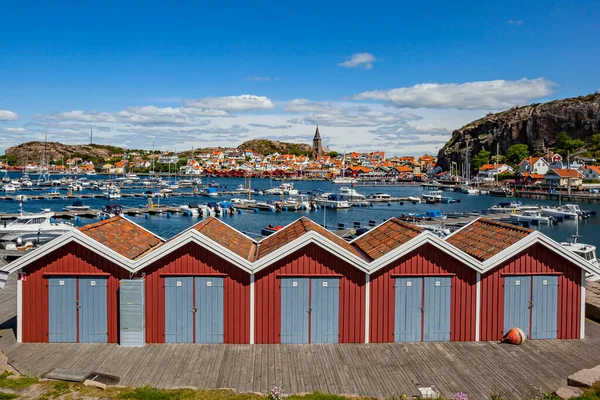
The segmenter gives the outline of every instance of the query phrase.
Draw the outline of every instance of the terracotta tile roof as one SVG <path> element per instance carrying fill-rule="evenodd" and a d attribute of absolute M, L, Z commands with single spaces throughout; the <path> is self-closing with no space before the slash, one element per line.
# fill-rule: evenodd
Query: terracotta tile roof
<path fill-rule="evenodd" d="M 461 250 L 479 260 L 483 261 L 490 258 L 501 251 L 509 247 L 530 234 L 533 230 L 488 219 L 480 218 L 447 238 L 446 241 Z"/>
<path fill-rule="evenodd" d="M 165 241 L 134 223 L 121 216 L 117 216 L 112 218 L 78 228 L 84 234 L 129 259 L 133 260 L 140 257 L 164 243 Z"/>
<path fill-rule="evenodd" d="M 533 165 L 541 158 L 539 157 L 528 157 L 524 159 L 519 163 L 519 166 L 523 166 L 526 162 L 530 164 L 528 165 Z"/>
<path fill-rule="evenodd" d="M 372 260 L 376 259 L 395 249 L 405 243 L 422 233 L 422 229 L 403 221 L 393 218 L 381 225 L 365 233 L 353 242 L 352 245 L 358 248 Z"/>
<path fill-rule="evenodd" d="M 588 170 L 592 170 L 599 174 L 600 174 L 600 167 L 598 166 L 588 166 L 583 169 Z"/>
<path fill-rule="evenodd" d="M 205 236 L 238 255 L 250 261 L 254 261 L 254 257 L 256 250 L 256 242 L 247 236 L 241 233 L 218 219 L 213 217 L 210 217 L 191 227 Z"/>
<path fill-rule="evenodd" d="M 310 231 L 314 231 L 340 246 L 346 250 L 364 259 L 364 254 L 358 249 L 352 246 L 343 239 L 312 221 L 306 217 L 302 217 L 283 229 L 260 241 L 258 247 L 258 253 L 256 259 L 264 257 L 305 234 Z"/>
<path fill-rule="evenodd" d="M 553 173 L 557 175 L 562 178 L 578 178 L 582 177 L 582 175 L 578 170 L 574 169 L 553 169 L 547 173 L 547 175 Z"/>
<path fill-rule="evenodd" d="M 533 179 L 535 179 L 540 180 L 545 178 L 545 175 L 541 174 L 532 173 L 528 172 L 524 172 L 519 174 L 523 177 L 530 177 Z"/>

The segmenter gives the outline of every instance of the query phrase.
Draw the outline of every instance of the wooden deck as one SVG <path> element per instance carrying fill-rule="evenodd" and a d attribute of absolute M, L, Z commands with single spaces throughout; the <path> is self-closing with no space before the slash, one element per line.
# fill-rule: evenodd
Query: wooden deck
<path fill-rule="evenodd" d="M 142 348 L 126 348 L 111 344 L 17 344 L 13 329 L 4 329 L 0 334 L 0 346 L 15 369 L 32 376 L 40 376 L 56 368 L 116 375 L 120 377 L 120 384 L 134 386 L 149 385 L 166 388 L 192 386 L 202 388 L 232 388 L 241 392 L 265 392 L 274 385 L 282 386 L 287 393 L 320 391 L 332 393 L 385 397 L 402 394 L 414 395 L 418 386 L 435 386 L 443 395 L 450 396 L 459 391 L 470 394 L 471 398 L 484 399 L 491 394 L 503 392 L 506 398 L 522 398 L 538 387 L 543 391 L 553 391 L 566 384 L 567 376 L 579 370 L 600 364 L 600 325 L 587 320 L 585 340 L 529 341 L 521 346 L 502 345 L 491 342 L 383 344 L 297 345 L 148 345 Z M 0 316 L 6 321 L 5 328 L 14 323 L 15 280 L 12 276 L 5 289 L 0 291 Z"/>

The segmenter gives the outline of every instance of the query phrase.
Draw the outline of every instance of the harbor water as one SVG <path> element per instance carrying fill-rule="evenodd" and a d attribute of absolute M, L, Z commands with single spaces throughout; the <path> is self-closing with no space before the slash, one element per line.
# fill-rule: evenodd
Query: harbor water
<path fill-rule="evenodd" d="M 274 212 L 246 210 L 238 214 L 219 216 L 224 222 L 253 237 L 259 237 L 261 228 L 267 225 L 286 225 L 303 216 L 307 217 L 322 225 L 326 224 L 329 229 L 337 229 L 340 223 L 351 229 L 356 221 L 363 227 L 368 227 L 370 221 L 374 221 L 378 224 L 389 218 L 409 213 L 424 213 L 428 210 L 439 209 L 446 213 L 482 211 L 499 202 L 511 201 L 510 199 L 493 197 L 486 195 L 470 195 L 454 192 L 445 192 L 444 196 L 450 196 L 460 201 L 452 204 L 414 204 L 407 202 L 378 203 L 370 207 L 353 207 L 349 209 L 339 210 L 324 208 L 314 211 L 307 210 L 283 212 Z M 550 226 L 542 225 L 535 227 L 557 241 L 567 241 L 579 228 L 580 242 L 600 246 L 600 215 L 577 222 L 573 220 L 567 220 Z M 200 218 L 177 214 L 169 215 L 165 213 L 157 215 L 128 216 L 128 218 L 162 237 L 167 239 L 198 222 Z M 386 193 L 393 197 L 421 196 L 424 191 L 429 191 L 418 185 L 397 185 L 365 186 L 357 183 L 354 187 L 358 193 L 367 196 L 374 193 Z M 210 196 L 155 198 L 153 203 L 168 206 L 186 205 L 191 202 L 204 203 L 247 197 L 245 194 Z M 119 203 L 125 208 L 139 208 L 142 212 L 146 207 L 148 202 L 143 197 L 110 200 L 102 198 L 83 199 L 84 204 L 94 209 L 100 209 L 108 203 Z M 23 211 L 28 212 L 38 212 L 43 209 L 62 211 L 64 207 L 73 203 L 74 199 L 30 200 L 23 203 Z M 336 192 L 341 187 L 350 185 L 337 185 L 327 181 L 292 181 L 301 194 L 323 192 Z M 217 191 L 233 191 L 241 184 L 245 183 L 243 178 L 203 178 L 204 183 L 215 182 L 219 185 Z M 252 189 L 266 189 L 280 186 L 281 182 L 268 179 L 252 179 Z M 19 202 L 7 200 L 0 202 L 0 213 L 19 213 Z M 524 204 L 558 206 L 558 202 L 518 199 Z M 21 194 L 32 196 L 42 195 L 44 191 L 24 190 L 10 193 L 0 193 L 7 196 Z M 253 194 L 252 198 L 261 201 L 278 201 L 280 197 Z M 600 204 L 580 204 L 581 209 L 600 212 Z M 78 192 L 73 192 L 74 196 L 89 194 L 100 195 L 99 191 L 86 190 Z M 97 221 L 97 219 L 82 218 L 75 225 L 83 225 Z M 124 187 L 122 193 L 143 193 L 144 189 L 128 189 Z M 87 177 L 90 180 L 102 180 L 108 177 L 99 175 Z M 193 188 L 184 188 L 180 192 L 192 192 Z M 19 178 L 20 174 L 10 173 L 11 178 Z M 61 193 L 67 195 L 67 190 L 62 188 Z M 52 179 L 60 179 L 54 175 Z"/>

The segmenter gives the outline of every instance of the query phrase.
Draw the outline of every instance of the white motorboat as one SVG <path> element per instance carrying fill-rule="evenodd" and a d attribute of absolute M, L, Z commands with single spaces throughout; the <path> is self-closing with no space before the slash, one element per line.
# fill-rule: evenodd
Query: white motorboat
<path fill-rule="evenodd" d="M 414 203 L 421 203 L 422 199 L 419 197 L 414 196 L 411 196 L 407 197 L 407 200 Z"/>
<path fill-rule="evenodd" d="M 0 226 L 0 241 L 6 242 L 19 241 L 31 241 L 39 243 L 44 243 L 76 228 L 71 223 L 54 223 L 52 219 L 54 212 L 43 212 L 41 213 L 22 213 L 13 221 L 9 223 L 4 222 L 4 226 Z"/>
<path fill-rule="evenodd" d="M 185 213 L 189 213 L 190 216 L 198 217 L 200 214 L 199 204 L 197 203 L 190 203 L 187 205 L 180 206 L 180 209 Z"/>
<path fill-rule="evenodd" d="M 120 199 L 121 197 L 121 192 L 119 188 L 115 186 L 109 186 L 106 192 L 103 193 L 106 199 Z"/>
<path fill-rule="evenodd" d="M 461 189 L 461 192 L 465 194 L 472 195 L 478 195 L 479 193 L 479 189 L 467 186 L 463 186 Z"/>
<path fill-rule="evenodd" d="M 51 200 L 52 199 L 62 199 L 63 197 L 62 193 L 57 189 L 52 189 L 45 194 L 45 199 Z"/>
<path fill-rule="evenodd" d="M 64 209 L 67 211 L 88 211 L 92 208 L 90 206 L 84 205 L 83 201 L 79 200 L 75 200 L 70 206 L 66 206 Z"/>
<path fill-rule="evenodd" d="M 557 207 L 541 206 L 541 214 L 545 216 L 557 217 L 561 217 L 565 219 L 579 219 L 579 213 L 570 209 L 563 207 L 564 206 Z"/>
<path fill-rule="evenodd" d="M 524 211 L 520 214 L 514 213 L 510 215 L 510 219 L 519 222 L 530 222 L 536 224 L 543 224 L 550 225 L 552 222 L 552 218 L 547 216 L 543 216 L 540 211 L 533 210 Z"/>
<path fill-rule="evenodd" d="M 367 200 L 377 201 L 381 201 L 385 202 L 386 201 L 390 201 L 392 197 L 391 196 L 391 195 L 384 193 L 376 193 L 369 195 L 367 198 Z"/>
<path fill-rule="evenodd" d="M 294 204 L 296 205 L 295 210 L 303 209 L 307 210 L 310 209 L 310 200 L 308 196 L 306 195 L 296 195 L 296 196 L 286 199 L 284 206 L 288 206 L 288 204 Z"/>
<path fill-rule="evenodd" d="M 353 184 L 357 183 L 357 179 L 349 177 L 337 177 L 339 178 L 334 178 L 332 181 L 332 183 L 337 184 Z"/>
<path fill-rule="evenodd" d="M 248 193 L 252 190 L 244 186 L 244 184 L 239 184 L 241 185 L 238 185 L 234 192 L 239 193 Z"/>
<path fill-rule="evenodd" d="M 492 213 L 509 213 L 523 211 L 532 211 L 539 210 L 539 207 L 534 205 L 524 205 L 520 202 L 516 201 L 509 202 L 502 202 L 495 205 L 487 209 Z"/>
<path fill-rule="evenodd" d="M 361 201 L 366 199 L 364 195 L 358 193 L 354 188 L 348 187 L 341 187 L 339 190 L 339 196 L 338 196 L 340 200 L 355 201 Z"/>
<path fill-rule="evenodd" d="M 33 182 L 32 181 L 28 179 L 25 179 L 19 184 L 23 187 L 31 187 L 33 186 Z"/>
<path fill-rule="evenodd" d="M 433 190 L 422 194 L 422 200 L 427 203 L 440 203 L 441 201 L 442 196 L 443 192 L 440 190 Z"/>
<path fill-rule="evenodd" d="M 140 180 L 139 176 L 133 173 L 127 173 L 126 176 L 126 178 L 132 181 L 138 181 Z"/>
<path fill-rule="evenodd" d="M 272 212 L 276 211 L 276 208 L 274 204 L 272 204 L 265 202 L 256 202 L 254 206 L 256 209 L 264 211 L 268 211 Z"/>
<path fill-rule="evenodd" d="M 29 198 L 28 196 L 23 194 L 18 194 L 20 195 L 16 195 L 14 199 L 15 199 L 15 201 L 23 202 L 29 200 Z"/>
<path fill-rule="evenodd" d="M 103 207 L 99 215 L 101 219 L 106 219 L 114 217 L 122 214 L 123 212 L 123 208 L 120 204 L 112 203 Z"/>
<path fill-rule="evenodd" d="M 94 171 L 88 171 L 86 174 L 86 175 L 91 176 L 95 176 L 98 174 Z"/>
<path fill-rule="evenodd" d="M 571 241 L 565 242 L 560 243 L 563 247 L 586 260 L 596 267 L 600 267 L 600 263 L 596 256 L 596 247 L 592 245 L 580 243 L 578 241 L 579 237 L 578 230 L 578 224 L 576 232 L 572 237 Z"/>
<path fill-rule="evenodd" d="M 83 186 L 81 184 L 77 183 L 72 183 L 72 184 L 68 186 L 68 190 L 69 189 L 72 191 L 81 191 L 83 190 Z"/>
<path fill-rule="evenodd" d="M 299 191 L 298 190 L 294 188 L 294 184 L 292 183 L 287 183 L 283 182 L 280 187 L 275 187 L 263 190 L 263 194 L 268 195 L 298 195 Z"/>
<path fill-rule="evenodd" d="M 163 188 L 165 189 L 161 189 L 159 192 L 162 198 L 163 197 L 168 197 L 172 195 L 173 194 L 173 190 L 169 188 Z"/>
<path fill-rule="evenodd" d="M 329 208 L 338 209 L 347 209 L 351 207 L 350 203 L 345 200 L 340 200 L 337 194 L 328 194 L 327 197 L 319 197 L 315 199 L 316 203 L 321 206 Z"/>
<path fill-rule="evenodd" d="M 17 188 L 12 184 L 10 183 L 6 183 L 2 188 L 3 191 L 6 192 L 16 192 Z"/>
<path fill-rule="evenodd" d="M 252 199 L 234 198 L 233 197 L 230 201 L 234 206 L 237 205 L 252 205 L 257 203 L 257 201 Z"/>

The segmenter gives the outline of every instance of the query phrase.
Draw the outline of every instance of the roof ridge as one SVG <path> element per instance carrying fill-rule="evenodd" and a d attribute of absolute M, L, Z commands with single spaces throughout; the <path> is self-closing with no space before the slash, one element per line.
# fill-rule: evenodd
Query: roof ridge
<path fill-rule="evenodd" d="M 120 219 L 126 219 L 119 215 L 116 215 L 116 216 L 106 219 L 95 222 L 91 224 L 88 224 L 84 226 L 76 228 L 81 232 L 84 232 L 91 229 L 105 225 L 109 223 L 112 223 Z"/>

